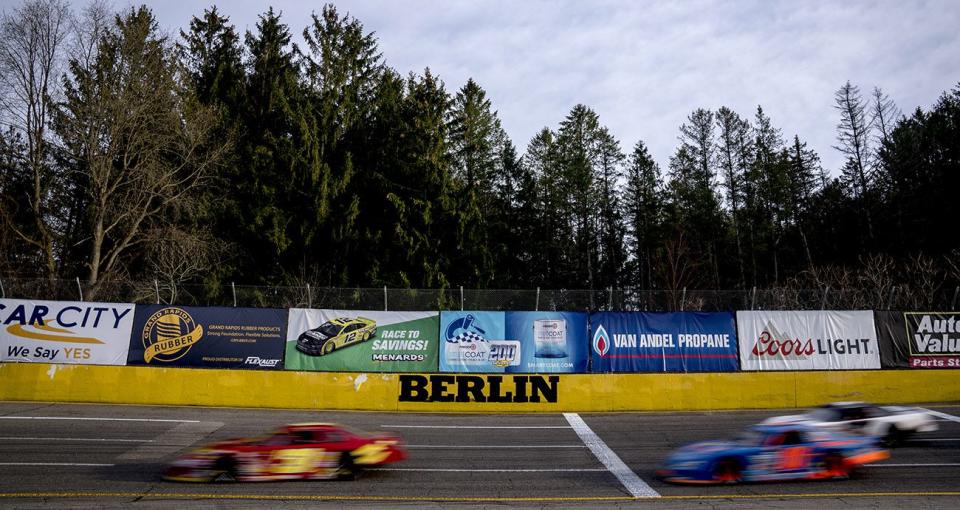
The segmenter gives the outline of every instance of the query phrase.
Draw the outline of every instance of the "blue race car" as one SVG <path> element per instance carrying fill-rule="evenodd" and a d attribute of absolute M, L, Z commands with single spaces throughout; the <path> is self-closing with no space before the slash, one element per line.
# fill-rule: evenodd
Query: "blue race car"
<path fill-rule="evenodd" d="M 880 447 L 876 438 L 858 436 L 826 431 L 801 423 L 775 425 L 755 425 L 734 441 L 710 441 L 691 444 L 674 451 L 656 473 L 659 478 L 672 483 L 706 484 L 804 479 L 825 479 L 846 477 L 857 466 L 889 458 L 889 451 Z"/>

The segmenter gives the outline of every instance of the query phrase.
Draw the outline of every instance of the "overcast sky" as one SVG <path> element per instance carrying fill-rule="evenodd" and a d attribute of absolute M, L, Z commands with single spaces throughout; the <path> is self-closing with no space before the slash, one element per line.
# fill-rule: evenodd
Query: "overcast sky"
<path fill-rule="evenodd" d="M 338 9 L 359 19 L 368 31 L 375 32 L 386 63 L 403 74 L 429 67 L 453 93 L 472 76 L 487 92 L 513 142 L 523 151 L 531 137 L 544 126 L 554 129 L 577 102 L 592 107 L 628 153 L 637 140 L 643 140 L 664 169 L 674 149 L 679 126 L 693 109 L 727 106 L 750 118 L 759 103 L 788 139 L 797 133 L 820 154 L 825 167 L 835 176 L 843 161 L 833 148 L 838 114 L 833 108 L 833 93 L 848 79 L 867 93 L 876 85 L 884 89 L 905 113 L 933 104 L 940 94 L 960 83 L 960 0 L 858 0 L 824 1 L 805 0 L 587 1 L 346 0 L 334 2 Z M 188 25 L 191 16 L 202 12 L 203 2 L 148 0 L 162 25 L 171 29 Z M 241 31 L 254 28 L 257 17 L 269 4 L 261 1 L 231 0 L 219 2 L 219 7 Z M 319 11 L 324 3 L 299 0 L 277 0 L 272 3 L 295 34 L 300 34 L 313 10 Z"/>

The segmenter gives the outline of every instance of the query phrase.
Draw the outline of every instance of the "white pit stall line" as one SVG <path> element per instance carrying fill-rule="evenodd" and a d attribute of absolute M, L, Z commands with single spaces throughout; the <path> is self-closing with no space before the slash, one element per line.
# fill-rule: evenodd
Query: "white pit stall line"
<path fill-rule="evenodd" d="M 380 428 L 407 428 L 430 429 L 568 429 L 572 427 L 568 426 L 485 426 L 463 425 L 381 425 Z"/>
<path fill-rule="evenodd" d="M 438 449 L 552 449 L 574 448 L 579 449 L 586 448 L 585 445 L 580 444 L 578 445 L 405 445 L 409 449 L 431 448 Z"/>
<path fill-rule="evenodd" d="M 584 443 L 600 461 L 624 486 L 633 497 L 660 497 L 660 494 L 641 479 L 621 460 L 619 456 L 606 445 L 589 427 L 577 413 L 564 413 L 564 416 Z"/>
<path fill-rule="evenodd" d="M 364 470 L 375 471 L 412 472 L 462 472 L 471 473 L 475 472 L 492 473 L 528 473 L 551 472 L 607 472 L 608 470 L 604 468 L 564 469 L 472 469 L 466 469 L 424 468 L 373 468 Z"/>
<path fill-rule="evenodd" d="M 891 463 L 892 464 L 869 464 L 861 467 L 871 468 L 878 467 L 955 467 L 960 466 L 960 463 L 899 463 L 895 464 Z"/>
<path fill-rule="evenodd" d="M 145 439 L 130 439 L 108 438 L 80 438 L 46 437 L 0 437 L 0 440 L 13 440 L 44 441 L 64 441 L 87 442 L 128 442 L 135 443 L 152 442 L 155 440 Z"/>
<path fill-rule="evenodd" d="M 21 420 L 67 420 L 90 421 L 113 421 L 136 422 L 152 422 L 175 423 L 201 423 L 197 420 L 160 419 L 134 418 L 121 418 L 99 417 L 73 417 L 51 416 L 0 416 L 0 419 Z"/>
<path fill-rule="evenodd" d="M 116 465 L 114 464 L 86 463 L 0 463 L 0 466 L 9 466 L 26 467 L 30 466 L 51 467 L 108 467 Z"/>

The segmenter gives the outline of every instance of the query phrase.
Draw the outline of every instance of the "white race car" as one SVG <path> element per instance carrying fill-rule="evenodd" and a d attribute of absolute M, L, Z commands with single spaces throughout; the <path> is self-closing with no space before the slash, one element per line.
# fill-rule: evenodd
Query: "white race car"
<path fill-rule="evenodd" d="M 924 410 L 916 407 L 878 406 L 862 402 L 836 402 L 817 407 L 804 414 L 770 418 L 764 421 L 765 424 L 776 424 L 801 421 L 827 430 L 853 432 L 880 438 L 885 446 L 894 446 L 901 443 L 914 433 L 935 431 L 939 428 L 933 417 Z"/>

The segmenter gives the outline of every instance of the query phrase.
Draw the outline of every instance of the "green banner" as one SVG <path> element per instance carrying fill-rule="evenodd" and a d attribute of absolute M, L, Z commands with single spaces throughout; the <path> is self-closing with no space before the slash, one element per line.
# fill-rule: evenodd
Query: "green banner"
<path fill-rule="evenodd" d="M 289 309 L 287 334 L 284 369 L 306 371 L 393 372 L 432 372 L 438 369 L 439 312 L 391 312 L 340 310 Z"/>

